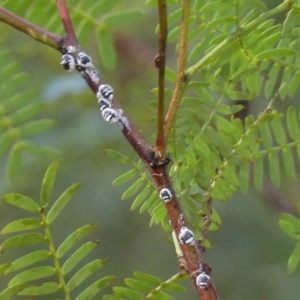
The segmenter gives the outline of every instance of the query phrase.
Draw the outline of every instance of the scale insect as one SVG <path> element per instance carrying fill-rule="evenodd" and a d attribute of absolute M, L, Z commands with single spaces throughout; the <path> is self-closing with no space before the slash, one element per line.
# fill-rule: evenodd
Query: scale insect
<path fill-rule="evenodd" d="M 169 189 L 165 188 L 161 189 L 161 190 L 159 194 L 160 198 L 165 202 L 169 202 L 171 200 L 172 196 L 172 194 Z"/>
<path fill-rule="evenodd" d="M 80 52 L 78 55 L 77 60 L 77 64 L 80 66 L 84 68 L 91 67 L 93 66 L 92 63 L 91 57 L 85 53 L 84 52 Z"/>
<path fill-rule="evenodd" d="M 69 54 L 64 54 L 63 56 L 62 54 L 62 59 L 60 64 L 63 66 L 66 71 L 70 72 L 74 70 L 75 68 L 75 64 L 76 66 L 75 60 L 73 56 Z"/>
<path fill-rule="evenodd" d="M 211 280 L 210 276 L 205 273 L 206 272 L 201 272 L 196 278 L 196 283 L 199 287 L 201 289 L 206 289 L 209 285 Z"/>
<path fill-rule="evenodd" d="M 101 86 L 100 84 L 97 95 L 98 100 L 101 96 L 102 97 L 106 99 L 111 101 L 112 100 L 114 96 L 114 92 L 112 87 L 110 85 L 106 84 L 102 84 Z"/>
<path fill-rule="evenodd" d="M 180 229 L 180 232 L 178 236 L 178 238 L 181 244 L 188 245 L 194 245 L 194 234 L 191 230 L 184 226 Z"/>

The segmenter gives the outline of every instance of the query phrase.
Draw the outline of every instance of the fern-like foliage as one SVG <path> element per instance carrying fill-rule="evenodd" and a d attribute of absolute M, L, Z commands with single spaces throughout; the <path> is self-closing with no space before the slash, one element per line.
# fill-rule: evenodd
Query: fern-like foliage
<path fill-rule="evenodd" d="M 110 11 L 122 1 L 118 0 L 105 0 L 101 1 L 87 0 L 72 0 L 68 2 L 68 6 L 72 20 L 76 29 L 76 35 L 83 46 L 91 35 L 95 35 L 97 44 L 102 61 L 105 66 L 110 69 L 114 68 L 116 64 L 116 54 L 113 41 L 112 30 L 118 27 L 135 22 L 142 17 L 142 12 L 140 9 L 132 8 Z M 61 35 L 65 34 L 57 9 L 56 0 L 20 1 L 8 0 L 3 6 L 30 21 L 50 31 Z M 42 12 L 46 13 L 49 19 L 45 21 L 45 16 Z"/>
<path fill-rule="evenodd" d="M 97 228 L 98 224 L 89 224 L 78 229 L 69 235 L 61 244 L 58 248 L 55 247 L 52 236 L 51 225 L 80 187 L 80 184 L 74 184 L 62 193 L 49 210 L 48 206 L 56 175 L 58 162 L 53 162 L 47 170 L 42 185 L 39 203 L 32 199 L 20 194 L 15 193 L 11 193 L 4 195 L 3 200 L 7 203 L 32 213 L 36 217 L 16 220 L 6 225 L 1 231 L 1 235 L 31 231 L 29 232 L 16 235 L 5 240 L 0 247 L 2 254 L 16 247 L 28 245 L 44 245 L 43 249 L 28 253 L 14 261 L 0 265 L 0 275 L 5 275 L 9 276 L 14 273 L 18 274 L 11 278 L 6 289 L 0 293 L 0 300 L 9 300 L 16 294 L 24 296 L 34 296 L 63 293 L 66 299 L 71 299 L 82 300 L 86 300 L 91 299 L 107 285 L 111 283 L 115 278 L 114 276 L 106 276 L 96 281 L 75 297 L 73 292 L 84 280 L 90 276 L 105 264 L 109 259 L 97 259 L 84 266 L 73 275 L 70 280 L 66 281 L 66 277 L 78 264 L 85 257 L 98 245 L 98 241 L 94 242 L 90 241 L 84 244 L 71 254 L 62 265 L 61 260 L 66 258 L 66 254 L 76 246 L 84 237 Z M 54 264 L 36 267 L 32 266 L 38 262 L 42 262 L 50 258 Z M 46 281 L 42 284 L 36 285 L 34 284 L 36 280 L 45 279 L 56 275 L 56 280 L 52 281 Z M 38 230 L 43 229 L 43 232 L 33 232 Z M 24 272 L 21 270 L 27 268 Z"/>
<path fill-rule="evenodd" d="M 142 299 L 155 299 L 170 300 L 174 300 L 176 299 L 167 293 L 170 292 L 184 292 L 186 289 L 176 282 L 177 281 L 187 277 L 185 272 L 178 273 L 165 281 L 155 276 L 141 272 L 134 272 L 135 278 L 126 278 L 125 282 L 128 287 L 124 287 L 116 286 L 113 289 L 115 294 L 103 296 L 103 299 L 108 300 L 127 299 L 125 300 Z"/>
<path fill-rule="evenodd" d="M 238 188 L 245 193 L 252 182 L 257 190 L 261 190 L 265 174 L 269 174 L 275 186 L 279 187 L 283 168 L 287 176 L 295 181 L 296 175 L 294 166 L 297 160 L 293 152 L 295 148 L 300 158 L 299 115 L 292 106 L 284 113 L 278 112 L 274 107 L 278 99 L 284 100 L 293 97 L 299 85 L 300 80 L 300 56 L 299 47 L 300 13 L 297 9 L 289 11 L 283 23 L 279 24 L 269 18 L 266 5 L 260 1 L 212 1 L 194 0 L 191 8 L 189 22 L 188 53 L 188 66 L 186 73 L 189 81 L 177 115 L 176 123 L 168 148 L 174 163 L 170 171 L 176 192 L 186 215 L 196 234 L 197 238 L 201 236 L 202 215 L 205 213 L 207 200 L 214 199 L 227 201 Z M 115 180 L 113 184 L 123 184 L 137 175 L 138 179 L 123 193 L 122 200 L 137 194 L 131 208 L 141 207 L 140 212 L 147 210 L 151 216 L 151 224 L 160 222 L 167 231 L 171 231 L 164 206 L 159 200 L 156 191 L 139 162 L 133 168 Z M 168 41 L 171 45 L 179 40 L 182 10 L 181 3 L 171 0 L 167 2 L 169 8 L 168 24 L 169 28 Z M 234 115 L 244 109 L 244 105 L 234 103 L 238 100 L 250 101 L 259 98 L 265 101 L 263 112 L 256 116 L 249 115 L 244 121 Z M 212 209 L 210 230 L 216 230 L 221 223 L 218 213 Z M 171 86 L 175 84 L 177 77 L 176 71 L 166 67 L 166 78 Z M 165 99 L 172 99 L 173 88 L 165 88 Z M 147 0 L 145 5 L 157 7 L 157 1 Z M 156 97 L 159 89 L 153 88 L 152 92 Z M 253 166 L 253 177 L 248 174 Z M 156 101 L 150 104 L 156 108 Z"/>
<path fill-rule="evenodd" d="M 5 154 L 9 149 L 9 155 L 7 169 L 7 180 L 12 181 L 17 175 L 21 167 L 22 159 L 22 153 L 27 152 L 34 156 L 51 159 L 57 158 L 61 153 L 57 150 L 46 146 L 35 144 L 25 138 L 36 135 L 52 128 L 55 124 L 52 119 L 47 119 L 33 120 L 45 107 L 44 103 L 34 101 L 37 97 L 37 90 L 27 87 L 28 77 L 26 74 L 19 71 L 19 67 L 17 62 L 12 61 L 8 51 L 2 50 L 0 53 L 0 62 L 2 78 L 0 88 L 1 97 L 0 102 L 0 156 Z"/>

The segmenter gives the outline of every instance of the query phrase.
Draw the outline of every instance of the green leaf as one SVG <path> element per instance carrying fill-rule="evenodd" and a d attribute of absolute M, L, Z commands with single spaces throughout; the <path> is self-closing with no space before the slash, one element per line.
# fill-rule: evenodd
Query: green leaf
<path fill-rule="evenodd" d="M 13 125 L 17 125 L 21 123 L 31 119 L 45 108 L 46 105 L 43 103 L 39 102 L 37 103 L 33 103 L 25 106 L 15 112 L 9 116 L 9 118 Z"/>
<path fill-rule="evenodd" d="M 289 258 L 287 265 L 287 270 L 289 274 L 292 274 L 295 270 L 299 263 L 300 259 L 300 240 L 295 247 L 290 257 Z"/>
<path fill-rule="evenodd" d="M 114 46 L 113 41 L 110 35 L 107 30 L 106 25 L 101 25 L 103 26 L 99 26 L 97 31 L 96 38 L 97 43 L 99 48 L 101 58 L 104 65 L 107 69 L 114 69 L 116 64 L 116 55 Z M 107 152 L 110 150 L 106 150 Z"/>
<path fill-rule="evenodd" d="M 132 196 L 136 193 L 137 193 L 139 189 L 143 186 L 144 182 L 144 178 L 139 178 L 137 181 L 124 192 L 121 198 L 121 200 L 123 200 L 127 199 Z"/>
<path fill-rule="evenodd" d="M 287 92 L 289 97 L 292 98 L 294 95 L 299 85 L 300 81 L 300 71 L 297 71 L 293 76 L 290 82 L 289 87 Z"/>
<path fill-rule="evenodd" d="M 280 118 L 275 118 L 271 123 L 272 128 L 274 133 L 275 138 L 278 144 L 283 145 L 287 144 L 286 143 L 286 138 L 284 130 L 282 126 L 282 124 Z"/>
<path fill-rule="evenodd" d="M 283 24 L 282 32 L 282 36 L 284 37 L 289 35 L 291 30 L 294 29 L 297 24 L 298 23 L 299 23 L 300 14 L 299 13 L 297 10 L 290 10 L 287 14 L 287 16 L 284 21 Z"/>
<path fill-rule="evenodd" d="M 51 119 L 44 119 L 42 120 L 38 120 L 29 122 L 17 128 L 18 131 L 21 136 L 24 137 L 35 135 L 43 132 L 53 128 L 55 125 L 55 121 Z"/>
<path fill-rule="evenodd" d="M 278 160 L 278 157 L 276 152 L 271 152 L 268 157 L 269 163 L 269 173 L 272 181 L 275 186 L 278 187 L 280 186 L 280 168 Z"/>
<path fill-rule="evenodd" d="M 97 259 L 86 265 L 77 272 L 69 281 L 67 285 L 68 289 L 70 292 L 74 290 L 77 287 L 87 278 L 91 275 L 97 270 L 101 268 L 103 265 L 107 263 L 109 259 L 108 258 L 104 260 L 98 259 Z"/>
<path fill-rule="evenodd" d="M 162 291 L 158 291 L 158 292 L 154 294 L 159 298 L 157 299 L 166 300 L 176 300 L 175 298 Z"/>
<path fill-rule="evenodd" d="M 180 292 L 184 292 L 187 290 L 184 287 L 174 282 L 170 282 L 172 283 L 168 283 L 165 287 L 164 285 L 164 289 L 168 290 L 169 291 Z M 222 223 L 217 223 L 220 224 Z"/>
<path fill-rule="evenodd" d="M 6 153 L 11 146 L 14 142 L 13 138 L 10 131 L 7 131 L 1 135 L 0 138 L 0 156 L 1 156 Z"/>
<path fill-rule="evenodd" d="M 60 157 L 62 152 L 54 148 L 42 145 L 40 145 L 33 143 L 29 141 L 23 141 L 23 145 L 24 149 L 25 150 L 32 155 L 43 159 L 47 158 L 48 159 L 56 159 Z"/>
<path fill-rule="evenodd" d="M 275 84 L 277 80 L 278 74 L 280 69 L 280 65 L 276 63 L 275 63 L 271 69 L 269 73 L 269 75 L 265 85 L 265 91 L 264 89 L 265 96 L 268 100 L 271 97 Z"/>
<path fill-rule="evenodd" d="M 9 300 L 17 293 L 23 289 L 24 285 L 25 284 L 18 284 L 11 286 L 7 288 L 2 292 L 0 294 L 0 299 L 3 300 Z"/>
<path fill-rule="evenodd" d="M 137 174 L 137 170 L 136 169 L 132 169 L 127 172 L 123 174 L 117 178 L 113 181 L 112 185 L 115 186 L 121 185 L 127 182 L 131 179 Z"/>
<path fill-rule="evenodd" d="M 177 75 L 176 72 L 175 72 L 171 69 L 167 67 L 165 69 L 165 78 L 169 81 L 173 83 L 175 83 L 177 79 Z"/>
<path fill-rule="evenodd" d="M 294 107 L 293 108 L 292 106 L 288 108 L 287 115 L 287 124 L 288 130 L 290 135 L 293 140 L 300 140 L 300 136 L 299 125 Z"/>
<path fill-rule="evenodd" d="M 151 186 L 149 185 L 147 185 L 144 190 L 139 193 L 139 194 L 133 202 L 131 208 L 131 210 L 133 210 L 139 207 L 143 202 L 148 195 L 151 191 Z"/>
<path fill-rule="evenodd" d="M 33 245 L 44 243 L 46 242 L 46 240 L 45 236 L 39 233 L 26 233 L 24 234 L 12 237 L 3 242 L 1 246 L 0 247 L 1 250 L 3 250 L 11 248 L 20 246 Z"/>
<path fill-rule="evenodd" d="M 8 274 L 16 271 L 20 269 L 41 261 L 45 260 L 51 257 L 51 255 L 49 251 L 47 250 L 40 250 L 33 252 L 23 256 L 17 259 L 13 262 L 12 262 L 10 267 L 6 270 L 5 274 Z"/>
<path fill-rule="evenodd" d="M 9 193 L 5 195 L 4 195 L 2 199 L 7 203 L 25 210 L 32 212 L 39 212 L 40 208 L 38 204 L 32 199 L 17 193 Z"/>
<path fill-rule="evenodd" d="M 149 275 L 149 274 L 138 271 L 136 271 L 135 273 L 134 271 L 134 276 L 141 281 L 153 286 L 157 286 L 161 284 L 163 281 L 158 277 L 152 276 L 154 275 Z"/>
<path fill-rule="evenodd" d="M 6 263 L 1 265 L 0 266 L 0 275 L 3 275 L 6 271 L 6 270 L 10 268 L 11 264 L 12 263 Z"/>
<path fill-rule="evenodd" d="M 173 28 L 169 33 L 167 37 L 167 43 L 170 43 L 178 40 L 180 36 L 181 29 L 180 26 L 176 26 L 178 27 Z"/>
<path fill-rule="evenodd" d="M 285 169 L 287 176 L 293 180 L 296 180 L 296 176 L 294 164 L 293 160 L 293 156 L 290 148 L 284 148 L 282 154 L 283 152 L 283 158 Z"/>
<path fill-rule="evenodd" d="M 31 218 L 27 218 L 25 219 L 20 219 L 12 222 L 7 225 L 1 230 L 1 235 L 20 231 L 23 231 L 35 229 L 41 227 L 42 227 L 42 221 L 39 219 Z"/>
<path fill-rule="evenodd" d="M 43 179 L 41 191 L 40 196 L 40 202 L 42 207 L 47 207 L 52 191 L 56 177 L 57 170 L 58 166 L 58 161 L 54 161 L 48 168 Z"/>
<path fill-rule="evenodd" d="M 289 55 L 293 55 L 296 54 L 296 51 L 292 49 L 286 48 L 277 48 L 275 49 L 269 49 L 262 52 L 256 56 L 256 59 L 259 60 L 269 59 L 281 57 L 285 57 Z"/>
<path fill-rule="evenodd" d="M 118 293 L 124 297 L 126 297 L 130 299 L 131 300 L 141 300 L 143 298 L 143 294 L 140 293 L 130 289 L 122 287 L 115 286 L 114 288 L 113 286 L 113 291 L 117 293 Z"/>
<path fill-rule="evenodd" d="M 75 300 L 82 300 L 91 299 L 106 286 L 116 279 L 116 277 L 114 276 L 107 276 L 95 282 L 91 285 L 75 298 Z"/>
<path fill-rule="evenodd" d="M 292 225 L 288 222 L 282 219 L 279 220 L 279 225 L 283 232 L 287 234 L 291 239 L 295 239 L 298 240 L 298 235 L 296 234 L 294 229 Z"/>
<path fill-rule="evenodd" d="M 89 254 L 89 252 L 93 250 L 99 243 L 99 241 L 95 242 L 90 242 L 92 241 L 88 242 L 83 245 L 70 256 L 63 265 L 61 269 L 62 273 L 65 275 L 69 273 L 83 258 Z"/>
<path fill-rule="evenodd" d="M 137 21 L 141 19 L 142 15 L 142 13 L 140 9 L 123 9 L 123 10 L 106 14 L 101 20 L 108 28 L 118 25 L 124 26 L 126 24 L 130 24 Z"/>
<path fill-rule="evenodd" d="M 7 173 L 6 176 L 8 181 L 11 182 L 17 177 L 21 168 L 22 158 L 22 153 L 23 149 L 22 144 L 21 142 L 14 144 L 10 151 L 8 159 L 7 169 Z"/>
<path fill-rule="evenodd" d="M 61 194 L 62 195 L 58 198 L 49 211 L 47 215 L 47 220 L 50 225 L 53 221 L 54 221 L 64 208 L 70 200 L 76 193 L 77 191 L 81 186 L 80 182 L 76 184 L 74 184 Z"/>
<path fill-rule="evenodd" d="M 152 286 L 149 285 L 141 281 L 134 279 L 130 278 L 126 278 L 125 281 L 126 284 L 133 289 L 139 291 L 143 292 L 148 293 L 152 290 Z"/>
<path fill-rule="evenodd" d="M 81 240 L 98 226 L 100 225 L 96 223 L 97 224 L 89 224 L 82 227 L 78 229 L 69 235 L 62 243 L 57 250 L 57 252 L 56 254 L 59 259 L 63 257 L 69 250 Z"/>
<path fill-rule="evenodd" d="M 106 152 L 109 157 L 123 164 L 129 163 L 130 162 L 130 158 L 114 150 L 108 149 L 107 148 Z"/>
<path fill-rule="evenodd" d="M 89 7 L 88 12 L 89 12 L 94 16 L 99 17 L 99 15 L 102 15 L 106 13 L 112 9 L 115 5 L 117 5 L 120 0 L 103 0 L 101 1 L 93 2 L 93 4 Z"/>
<path fill-rule="evenodd" d="M 43 267 L 38 267 L 27 270 L 15 276 L 8 284 L 10 286 L 14 285 L 15 284 L 23 283 L 31 281 L 38 279 L 46 278 L 51 276 L 55 274 L 56 273 L 56 269 L 54 267 L 50 266 L 41 266 Z"/>
<path fill-rule="evenodd" d="M 24 289 L 20 292 L 19 291 L 19 295 L 34 296 L 41 295 L 45 295 L 52 294 L 58 292 L 61 288 L 59 284 L 54 282 L 49 282 L 36 286 L 30 286 Z"/>
<path fill-rule="evenodd" d="M 235 91 L 231 90 L 232 91 L 227 91 L 226 94 L 227 97 L 232 100 L 250 100 L 254 98 L 255 97 L 251 94 L 246 92 L 239 91 Z"/>

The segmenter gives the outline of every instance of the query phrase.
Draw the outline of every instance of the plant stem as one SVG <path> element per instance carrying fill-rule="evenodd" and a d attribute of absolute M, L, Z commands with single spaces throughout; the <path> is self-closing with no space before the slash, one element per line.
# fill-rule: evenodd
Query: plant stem
<path fill-rule="evenodd" d="M 51 47 L 55 49 L 57 49 L 59 44 L 62 39 L 63 38 L 59 36 L 29 22 L 7 10 L 2 7 L 0 7 L 0 21 L 2 21 L 7 24 L 28 35 L 38 41 Z"/>
<path fill-rule="evenodd" d="M 180 41 L 179 54 L 177 68 L 177 80 L 174 93 L 165 119 L 165 124 L 164 128 L 165 132 L 165 141 L 167 141 L 175 120 L 177 111 L 185 88 L 188 76 L 184 71 L 185 69 L 187 46 L 188 31 L 190 7 L 190 0 L 183 0 L 183 7 L 181 29 Z"/>
<path fill-rule="evenodd" d="M 42 208 L 40 214 L 41 212 L 42 220 L 49 247 L 56 271 L 57 277 L 58 277 L 61 288 L 63 290 L 65 297 L 66 300 L 71 300 L 69 292 L 63 275 L 61 270 L 60 263 L 56 254 L 56 251 L 52 237 L 49 227 L 44 209 Z"/>
<path fill-rule="evenodd" d="M 167 8 L 165 0 L 158 0 L 159 20 L 160 31 L 159 34 L 159 46 L 158 67 L 159 71 L 158 82 L 158 94 L 157 125 L 156 148 L 156 153 L 159 158 L 164 158 L 165 154 L 165 148 L 164 125 L 164 99 L 165 73 L 166 51 L 167 27 Z"/>
<path fill-rule="evenodd" d="M 58 10 L 60 14 L 63 25 L 64 26 L 67 37 L 67 39 L 74 40 L 76 40 L 76 36 L 68 10 L 66 4 L 65 0 L 56 0 L 57 4 Z"/>

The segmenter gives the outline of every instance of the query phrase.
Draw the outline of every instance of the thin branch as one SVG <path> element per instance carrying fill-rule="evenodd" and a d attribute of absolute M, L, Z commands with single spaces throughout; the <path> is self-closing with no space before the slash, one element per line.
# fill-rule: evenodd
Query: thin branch
<path fill-rule="evenodd" d="M 181 28 L 180 42 L 179 53 L 177 68 L 177 80 L 174 93 L 165 119 L 165 124 L 164 128 L 165 132 L 165 140 L 167 141 L 175 120 L 177 111 L 184 91 L 187 79 L 185 72 L 185 65 L 187 48 L 188 28 L 189 23 L 188 21 L 190 9 L 190 0 L 184 0 L 183 5 L 182 19 Z"/>
<path fill-rule="evenodd" d="M 164 125 L 164 99 L 165 73 L 166 51 L 167 27 L 167 8 L 165 0 L 158 0 L 159 16 L 159 24 L 160 28 L 159 37 L 159 46 L 158 67 L 159 71 L 158 82 L 158 103 L 157 116 L 158 114 L 157 123 L 156 150 L 156 154 L 157 154 L 159 158 L 164 158 L 165 154 L 165 148 Z"/>
<path fill-rule="evenodd" d="M 206 211 L 204 215 L 203 216 L 202 236 L 201 237 L 201 245 L 202 247 L 206 238 L 207 238 L 209 227 L 211 223 L 210 216 L 212 212 L 212 198 L 210 197 L 206 203 Z"/>
<path fill-rule="evenodd" d="M 65 0 L 56 0 L 57 4 L 58 10 L 60 14 L 63 25 L 64 26 L 67 37 L 67 39 L 74 40 L 76 40 L 76 36 L 75 31 L 73 27 L 72 22 L 70 18 L 69 12 L 67 8 Z"/>
<path fill-rule="evenodd" d="M 182 226 L 188 226 L 188 225 L 176 195 L 166 168 L 163 167 L 152 169 L 151 164 L 150 153 L 154 151 L 146 141 L 139 131 L 121 108 L 115 97 L 112 102 L 114 108 L 122 111 L 122 118 L 126 120 L 126 125 L 122 129 L 122 133 L 135 150 L 144 163 L 150 173 L 152 178 L 159 190 L 163 188 L 169 189 L 173 195 L 171 201 L 165 203 L 165 205 L 170 221 L 178 238 Z M 191 277 L 193 283 L 202 299 L 209 300 L 219 300 L 215 287 L 212 282 L 206 289 L 201 289 L 196 282 L 196 278 L 200 271 L 205 271 L 208 275 L 211 271 L 198 252 L 197 246 L 188 246 L 180 243 L 186 267 Z M 30 34 L 32 28 L 39 38 L 45 31 L 11 13 L 9 15 L 4 12 L 7 17 L 3 17 L 3 21 L 17 29 L 28 34 L 34 38 L 37 38 L 35 34 Z M 52 42 L 46 43 L 63 53 L 68 53 L 69 45 L 76 51 L 71 53 L 76 56 L 79 51 L 83 51 L 76 38 L 52 38 L 56 35 L 46 34 Z M 97 93 L 100 85 L 104 83 L 97 71 L 94 67 L 85 68 L 76 67 L 95 95 Z M 72 32 L 72 29 L 68 28 L 69 32 Z M 44 42 L 40 37 L 38 40 Z M 67 23 L 72 26 L 71 22 Z"/>
<path fill-rule="evenodd" d="M 62 39 L 63 38 L 59 36 L 29 22 L 7 10 L 2 7 L 0 7 L 0 21 L 1 21 L 28 35 L 36 40 L 53 48 L 58 49 L 59 44 Z"/>

